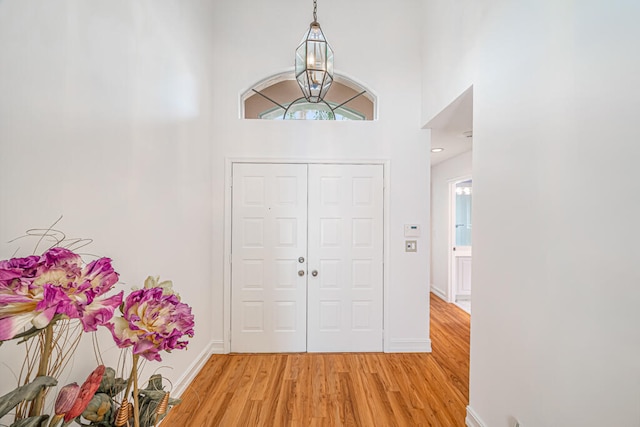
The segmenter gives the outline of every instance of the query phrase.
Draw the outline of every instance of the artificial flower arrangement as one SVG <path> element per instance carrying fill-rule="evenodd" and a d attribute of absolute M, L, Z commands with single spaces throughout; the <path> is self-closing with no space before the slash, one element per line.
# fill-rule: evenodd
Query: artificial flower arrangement
<path fill-rule="evenodd" d="M 194 336 L 194 317 L 189 306 L 173 291 L 171 282 L 148 277 L 142 289 L 135 290 L 125 297 L 123 292 L 110 295 L 120 277 L 113 269 L 111 259 L 102 257 L 85 265 L 77 253 L 60 245 L 64 239 L 58 239 L 55 245 L 42 254 L 0 261 L 0 344 L 13 339 L 25 346 L 26 354 L 19 380 L 19 387 L 0 398 L 0 419 L 15 409 L 15 420 L 10 427 L 41 427 L 66 426 L 75 421 L 80 425 L 145 427 L 154 425 L 166 414 L 167 408 L 178 403 L 178 399 L 171 399 L 164 389 L 160 375 L 152 376 L 146 389 L 138 388 L 138 369 L 141 358 L 151 361 L 161 361 L 161 352 L 187 348 L 188 341 L 183 338 Z M 117 346 L 132 353 L 132 368 L 127 378 L 117 378 L 114 369 L 99 365 L 81 386 L 75 383 L 66 385 L 59 390 L 51 417 L 44 411 L 48 388 L 57 385 L 57 379 L 78 347 L 82 333 L 95 331 L 100 327 L 108 328 Z M 52 230 L 48 229 L 40 236 L 51 235 Z M 133 403 L 129 402 L 129 395 L 132 388 Z M 117 309 L 121 314 L 113 317 Z"/>

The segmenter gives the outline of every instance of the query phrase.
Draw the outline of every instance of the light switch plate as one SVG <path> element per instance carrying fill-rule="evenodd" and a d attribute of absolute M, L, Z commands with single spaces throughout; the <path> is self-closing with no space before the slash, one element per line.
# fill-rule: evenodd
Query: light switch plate
<path fill-rule="evenodd" d="M 417 252 L 417 241 L 415 240 L 406 240 L 405 243 L 405 252 Z"/>

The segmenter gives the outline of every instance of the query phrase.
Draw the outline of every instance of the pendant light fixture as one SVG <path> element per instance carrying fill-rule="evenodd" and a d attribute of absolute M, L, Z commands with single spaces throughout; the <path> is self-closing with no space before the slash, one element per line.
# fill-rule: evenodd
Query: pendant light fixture
<path fill-rule="evenodd" d="M 303 93 L 304 98 L 309 102 L 316 103 L 322 101 L 333 82 L 334 58 L 333 50 L 329 45 L 317 21 L 317 0 L 313 0 L 313 19 L 308 30 L 305 34 L 300 44 L 296 50 L 295 61 L 295 73 L 296 79 Z"/>
<path fill-rule="evenodd" d="M 317 20 L 317 0 L 313 0 L 313 19 L 301 42 L 296 49 L 295 56 L 294 76 L 302 92 L 303 96 L 288 103 L 284 102 L 278 102 L 255 88 L 251 90 L 284 111 L 281 116 L 275 116 L 284 119 L 336 120 L 336 112 L 350 102 L 365 94 L 367 90 L 363 90 L 341 103 L 333 102 L 329 103 L 324 99 L 328 92 L 334 80 L 334 53 L 323 33 Z M 305 105 L 310 103 L 318 105 L 311 106 Z M 313 117 L 308 117 L 311 112 Z M 304 113 L 299 116 L 300 112 Z"/>

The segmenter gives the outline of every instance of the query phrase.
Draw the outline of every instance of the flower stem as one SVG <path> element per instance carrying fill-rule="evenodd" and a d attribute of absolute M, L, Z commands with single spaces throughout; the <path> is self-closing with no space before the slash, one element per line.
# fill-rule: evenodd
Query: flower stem
<path fill-rule="evenodd" d="M 53 337 L 53 328 L 54 322 L 51 322 L 44 330 L 44 342 L 40 349 L 40 358 L 37 376 L 46 376 L 48 372 L 49 361 L 51 356 Z M 41 415 L 44 404 L 44 399 L 46 391 L 44 387 L 38 394 L 32 403 L 29 415 L 32 417 Z"/>
<path fill-rule="evenodd" d="M 64 415 L 54 415 L 51 419 L 49 425 L 49 427 L 57 427 L 60 423 L 61 419 L 62 421 L 64 417 Z"/>
<path fill-rule="evenodd" d="M 137 367 L 139 359 L 139 355 L 134 354 L 133 359 L 132 376 L 133 382 L 134 416 L 134 427 L 140 427 L 139 411 L 138 388 L 138 376 Z"/>

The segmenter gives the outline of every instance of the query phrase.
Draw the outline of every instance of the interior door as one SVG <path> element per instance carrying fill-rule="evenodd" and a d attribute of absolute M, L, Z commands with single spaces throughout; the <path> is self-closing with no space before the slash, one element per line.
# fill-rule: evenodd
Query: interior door
<path fill-rule="evenodd" d="M 235 164 L 233 168 L 232 201 L 231 352 L 383 351 L 383 165 Z"/>
<path fill-rule="evenodd" d="M 306 289 L 307 215 L 307 164 L 243 164 L 237 163 L 233 165 L 232 198 L 232 263 L 231 352 L 306 352 Z"/>
<path fill-rule="evenodd" d="M 307 348 L 309 352 L 383 351 L 383 165 L 309 165 L 309 221 L 308 338 Z"/>

